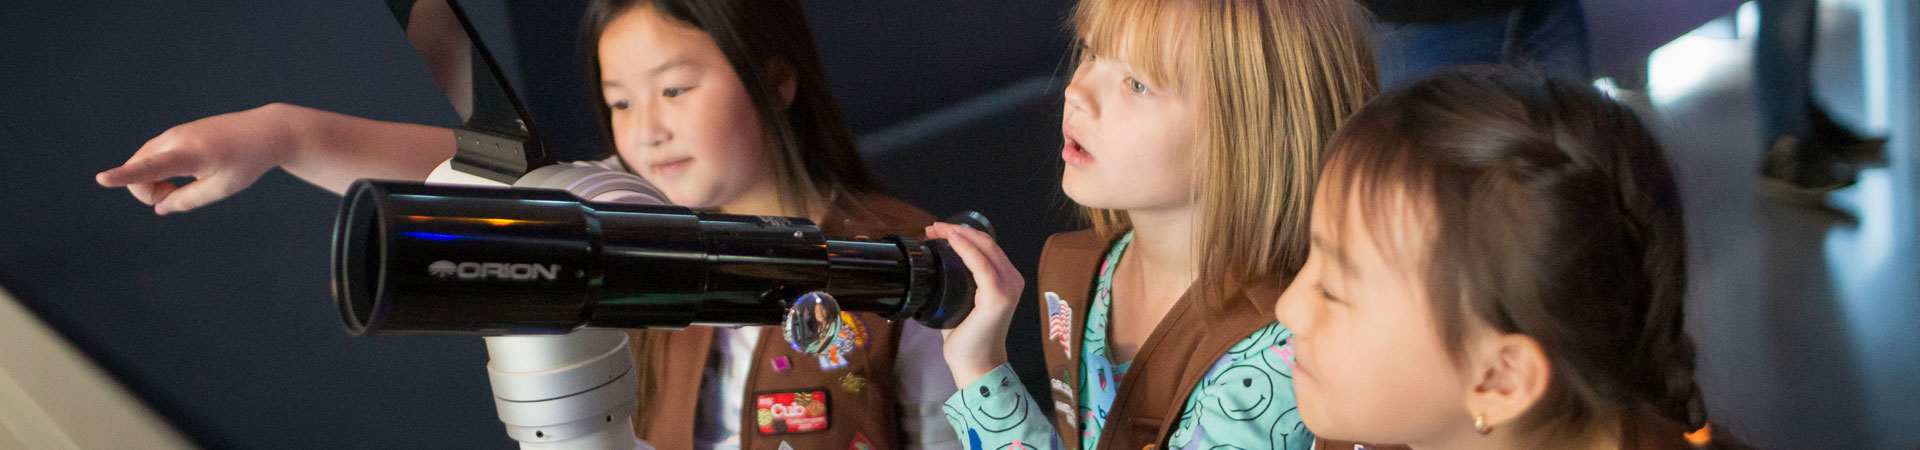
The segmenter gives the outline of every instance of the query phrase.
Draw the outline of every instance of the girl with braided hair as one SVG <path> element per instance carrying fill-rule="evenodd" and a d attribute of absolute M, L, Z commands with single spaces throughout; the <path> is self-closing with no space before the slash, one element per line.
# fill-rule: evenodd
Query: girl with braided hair
<path fill-rule="evenodd" d="M 1276 305 L 1276 318 L 1294 332 L 1294 381 L 1301 419 L 1321 438 L 1403 444 L 1419 449 L 1520 449 L 1543 448 L 1644 449 L 1729 448 L 1735 444 L 1710 434 L 1695 374 L 1694 346 L 1684 330 L 1685 247 L 1678 189 L 1660 147 L 1633 113 L 1582 83 L 1489 68 L 1470 68 L 1438 74 L 1384 94 L 1352 116 L 1330 142 L 1312 213 L 1310 257 Z M 1322 448 L 1358 448 L 1351 444 L 1323 443 Z"/>

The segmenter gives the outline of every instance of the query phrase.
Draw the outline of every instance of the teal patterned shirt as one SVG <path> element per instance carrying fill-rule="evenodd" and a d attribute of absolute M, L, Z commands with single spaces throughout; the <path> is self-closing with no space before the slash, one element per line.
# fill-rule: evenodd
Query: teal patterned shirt
<path fill-rule="evenodd" d="M 1184 450 L 1265 449 L 1310 450 L 1314 439 L 1299 420 L 1293 394 L 1291 332 L 1275 322 L 1249 335 L 1220 357 L 1188 397 L 1167 448 Z M 944 404 L 944 412 L 968 450 L 1066 450 L 1043 409 L 1029 395 L 1009 365 L 1002 365 L 959 391 Z M 1080 342 L 1081 385 L 1077 397 L 1083 448 L 1096 448 L 1116 392 L 1131 362 L 1112 365 L 1107 344 L 1113 269 L 1132 240 L 1131 232 L 1117 241 L 1104 259 L 1096 281 L 1094 297 Z"/>

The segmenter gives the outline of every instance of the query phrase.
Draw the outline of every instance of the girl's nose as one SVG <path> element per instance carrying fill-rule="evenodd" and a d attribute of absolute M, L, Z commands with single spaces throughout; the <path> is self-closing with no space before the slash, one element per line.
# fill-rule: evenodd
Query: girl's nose
<path fill-rule="evenodd" d="M 660 116 L 646 106 L 634 105 L 637 110 L 629 113 L 627 119 L 618 124 L 619 128 L 614 130 L 617 138 L 624 144 L 639 146 L 637 148 L 649 148 L 658 147 L 672 140 L 673 134 L 667 127 L 658 120 Z"/>
<path fill-rule="evenodd" d="M 1296 337 L 1309 334 L 1313 325 L 1311 309 L 1315 299 L 1308 298 L 1311 294 L 1311 286 L 1307 271 L 1303 270 L 1288 288 L 1276 299 L 1274 310 L 1275 319 L 1293 332 Z"/>
<path fill-rule="evenodd" d="M 1069 111 L 1076 111 L 1080 114 L 1084 114 L 1089 118 L 1098 117 L 1098 106 L 1091 91 L 1089 78 L 1093 77 L 1093 63 L 1082 62 L 1077 68 L 1071 80 L 1064 93 L 1066 106 Z"/>

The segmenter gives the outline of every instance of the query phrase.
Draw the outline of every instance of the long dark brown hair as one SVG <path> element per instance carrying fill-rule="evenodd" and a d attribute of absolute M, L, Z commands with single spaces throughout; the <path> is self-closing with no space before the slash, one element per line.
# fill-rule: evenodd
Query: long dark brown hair
<path fill-rule="evenodd" d="M 799 2 L 792 0 L 594 0 L 588 7 L 583 21 L 582 50 L 589 65 L 587 72 L 595 96 L 601 95 L 597 44 L 608 25 L 621 15 L 636 8 L 649 7 L 663 15 L 703 31 L 717 44 L 746 89 L 760 121 L 785 206 L 821 221 L 828 211 L 860 208 L 855 201 L 860 195 L 881 191 L 857 150 L 855 139 L 841 116 L 827 84 L 815 43 Z M 792 104 L 784 103 L 776 83 L 776 74 L 792 74 L 796 87 Z M 611 138 L 610 111 L 601 97 L 596 103 L 604 135 Z"/>
<path fill-rule="evenodd" d="M 1515 425 L 1547 443 L 1594 431 L 1591 424 L 1629 420 L 1648 411 L 1692 429 L 1705 425 L 1706 415 L 1695 379 L 1695 346 L 1684 330 L 1684 294 L 1687 282 L 1683 216 L 1676 182 L 1660 146 L 1633 112 L 1584 83 L 1506 69 L 1478 67 L 1445 72 L 1387 92 L 1354 115 L 1331 141 L 1325 173 L 1327 210 L 1338 218 L 1350 198 L 1378 207 L 1409 199 L 1430 229 L 1421 258 L 1441 335 L 1456 363 L 1469 321 L 1487 324 L 1499 332 L 1524 334 L 1540 343 L 1553 368 L 1545 395 Z M 1371 232 L 1386 240 L 1386 231 L 1377 225 Z"/>

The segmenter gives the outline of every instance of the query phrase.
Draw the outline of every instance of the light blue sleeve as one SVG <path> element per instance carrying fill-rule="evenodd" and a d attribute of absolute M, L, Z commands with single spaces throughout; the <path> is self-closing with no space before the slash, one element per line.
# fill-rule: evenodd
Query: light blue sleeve
<path fill-rule="evenodd" d="M 943 412 L 967 450 L 1064 450 L 1053 425 L 1037 402 L 1032 399 L 1010 365 L 1003 364 L 952 395 L 943 406 Z"/>
<path fill-rule="evenodd" d="M 1237 344 L 1215 363 L 1188 398 L 1174 433 L 1168 440 L 1169 449 L 1217 449 L 1221 448 L 1310 450 L 1314 440 L 1299 418 L 1293 390 L 1291 332 L 1277 323 L 1263 328 Z"/>

